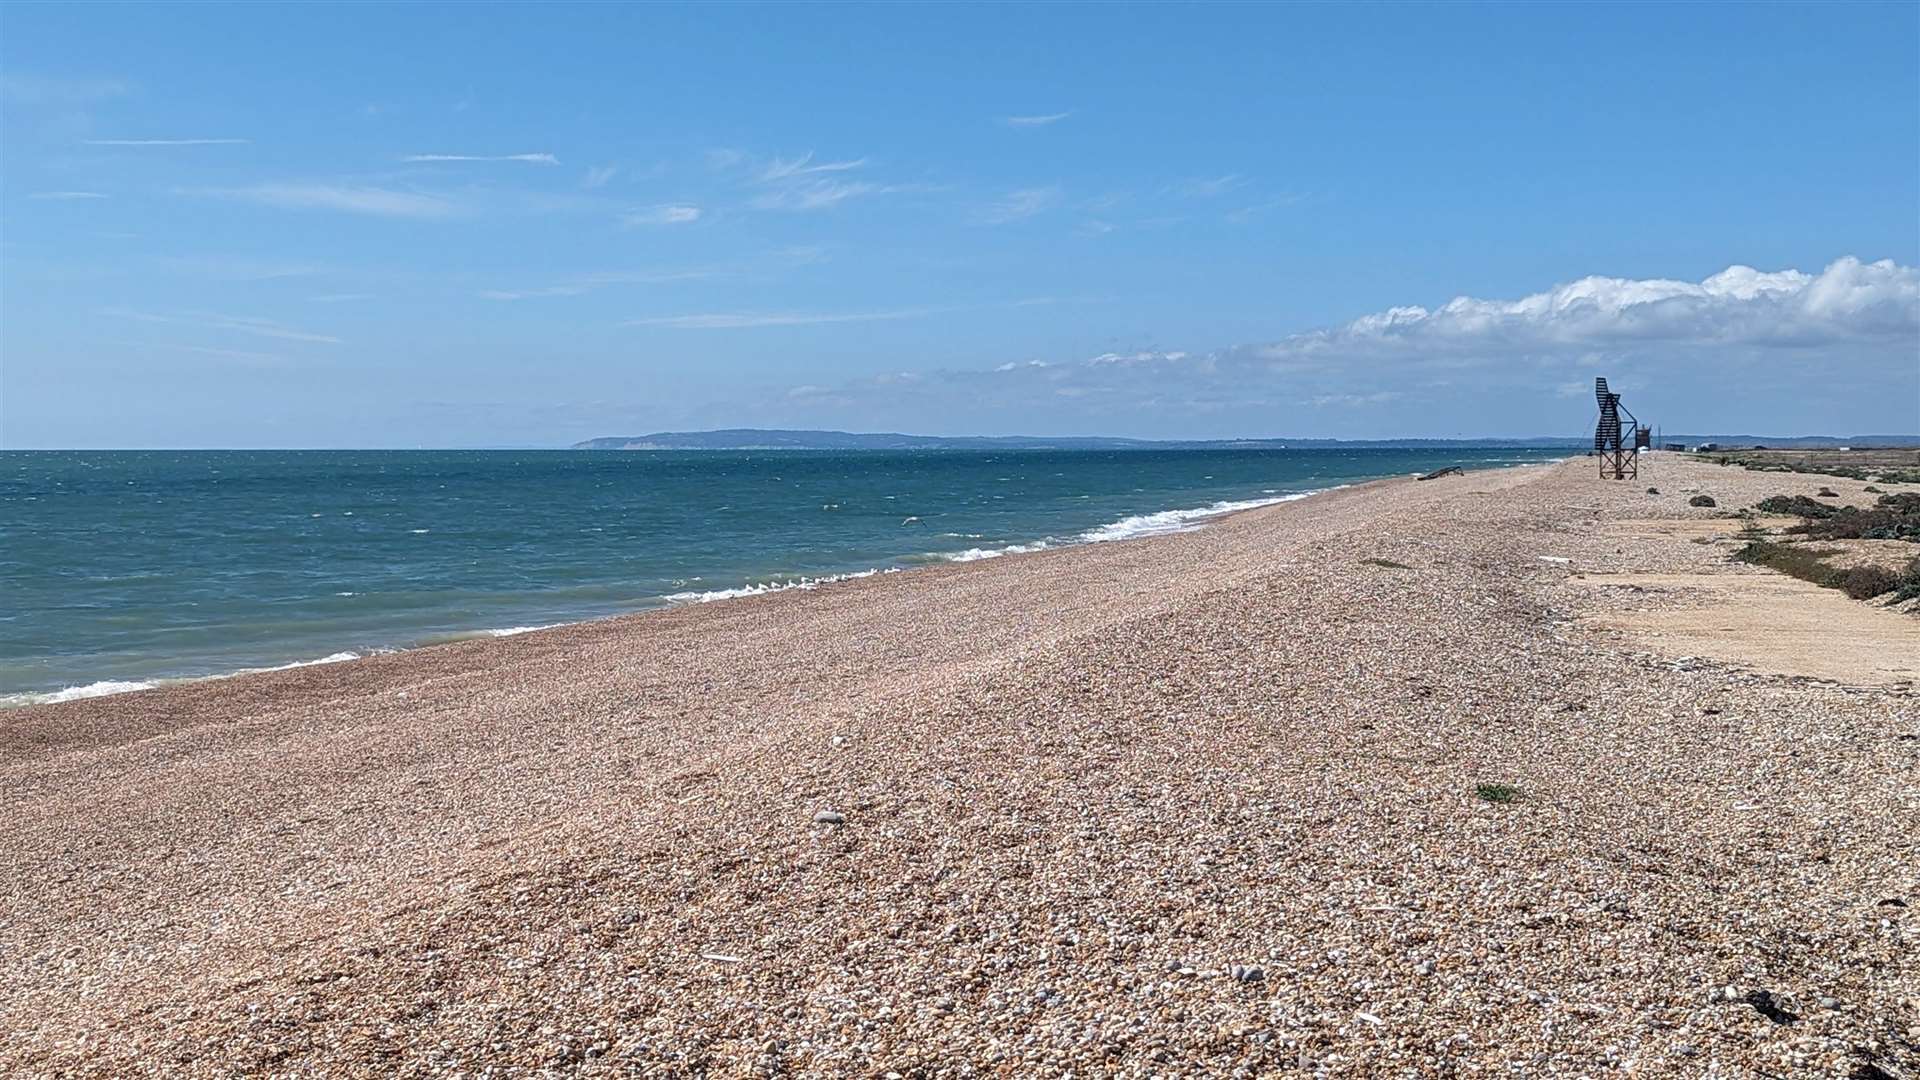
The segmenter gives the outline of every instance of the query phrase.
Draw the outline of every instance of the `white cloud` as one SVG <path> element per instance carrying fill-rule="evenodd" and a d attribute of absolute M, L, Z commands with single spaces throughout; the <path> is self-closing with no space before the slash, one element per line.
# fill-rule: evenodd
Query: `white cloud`
<path fill-rule="evenodd" d="M 286 362 L 286 357 L 268 352 L 255 352 L 233 348 L 214 348 L 210 346 L 191 346 L 169 342 L 105 342 L 111 346 L 144 350 L 166 350 L 170 352 L 189 352 L 198 356 L 210 356 L 216 359 L 231 359 L 252 367 L 274 367 Z"/>
<path fill-rule="evenodd" d="M 840 175 L 864 168 L 868 163 L 866 158 L 816 162 L 811 152 L 792 159 L 775 158 L 765 166 L 757 168 L 748 179 L 751 184 L 765 190 L 749 199 L 749 206 L 764 210 L 809 211 L 829 209 L 853 198 L 904 190 L 899 187 L 869 181 L 844 179 Z M 743 155 L 731 154 L 726 160 L 729 166 L 746 160 Z"/>
<path fill-rule="evenodd" d="M 435 195 L 384 188 L 326 183 L 266 183 L 240 188 L 203 189 L 199 193 L 215 197 L 228 198 L 291 209 L 324 209 L 379 216 L 418 218 L 442 218 L 454 216 L 459 210 L 454 203 Z"/>
<path fill-rule="evenodd" d="M 977 219 L 988 224 L 1004 224 L 1026 219 L 1041 213 L 1058 204 L 1061 198 L 1061 190 L 1056 186 L 1048 186 L 1013 190 L 996 202 L 979 210 L 976 215 Z"/>
<path fill-rule="evenodd" d="M 698 206 L 681 204 L 664 204 L 626 212 L 620 215 L 621 224 L 630 227 L 636 227 L 691 223 L 701 219 L 702 211 Z"/>
<path fill-rule="evenodd" d="M 817 180 L 809 183 L 793 185 L 755 197 L 750 203 L 756 208 L 774 210 L 815 210 L 829 208 L 849 199 L 870 194 L 881 193 L 892 189 L 868 182 L 840 182 L 829 180 Z"/>
<path fill-rule="evenodd" d="M 110 196 L 103 193 L 88 191 L 49 191 L 31 193 L 28 197 L 33 199 L 44 200 L 95 200 L 106 199 Z"/>
<path fill-rule="evenodd" d="M 1032 128 L 1048 126 L 1066 119 L 1072 115 L 1071 110 L 1057 113 L 1038 115 L 1012 116 L 1003 118 L 1002 122 L 1008 126 L 1018 128 Z"/>
<path fill-rule="evenodd" d="M 500 155 L 435 154 L 434 153 L 407 155 L 400 160 L 411 163 L 438 163 L 442 162 L 463 163 L 486 163 L 513 162 L 552 165 L 561 164 L 556 156 L 550 153 L 524 153 Z"/>
<path fill-rule="evenodd" d="M 1293 434 L 1336 430 L 1355 435 L 1358 422 L 1383 435 L 1484 435 L 1490 400 L 1498 399 L 1509 416 L 1539 415 L 1539 429 L 1512 434 L 1581 434 L 1589 418 L 1566 397 L 1584 398 L 1595 374 L 1610 375 L 1618 384 L 1660 389 L 1637 397 L 1673 424 L 1770 393 L 1788 402 L 1823 397 L 1857 400 L 1857 411 L 1913 428 L 1920 395 L 1920 268 L 1845 257 L 1814 273 L 1733 267 L 1699 281 L 1588 277 L 1515 299 L 1456 298 L 1434 309 L 1413 305 L 1391 307 L 1336 325 L 1264 343 L 1193 352 L 1146 348 L 1116 350 L 1081 359 L 1003 364 L 993 368 L 938 371 L 911 387 L 871 380 L 840 389 L 864 408 L 936 415 L 939 401 L 964 400 L 978 417 L 1025 409 L 1041 398 L 1072 398 L 1076 409 L 1122 424 L 1172 416 L 1235 417 L 1251 429 Z M 1314 421 L 1298 409 L 1353 411 L 1361 419 Z"/>
<path fill-rule="evenodd" d="M 583 295 L 608 286 L 627 284 L 658 284 L 670 282 L 709 279 L 721 275 L 723 271 L 712 268 L 695 268 L 680 270 L 603 272 L 577 275 L 557 284 L 509 290 L 505 289 L 486 290 L 479 293 L 482 298 L 503 301 Z"/>
<path fill-rule="evenodd" d="M 590 167 L 581 181 L 581 187 L 588 189 L 596 189 L 606 186 L 615 176 L 618 172 L 617 166 L 610 166 Z"/>
<path fill-rule="evenodd" d="M 933 313 L 937 309 L 922 308 L 858 313 L 710 313 L 630 319 L 625 324 L 632 326 L 654 326 L 681 329 L 742 329 L 882 321 L 913 318 Z"/>
<path fill-rule="evenodd" d="M 197 312 L 177 313 L 153 313 L 122 309 L 107 309 L 102 314 L 146 323 L 193 326 L 273 339 L 307 343 L 341 344 L 341 338 L 294 329 L 268 319 Z"/>
<path fill-rule="evenodd" d="M 0 98 L 25 105 L 80 105 L 127 94 L 130 88 L 121 81 L 109 79 L 64 78 L 15 73 L 0 75 Z"/>
<path fill-rule="evenodd" d="M 252 143 L 250 139 L 240 138 L 174 138 L 172 139 L 86 139 L 81 141 L 86 145 L 120 147 L 172 147 L 226 145 L 244 145 Z"/>
<path fill-rule="evenodd" d="M 1214 198 L 1243 186 L 1248 182 L 1241 174 L 1233 173 L 1210 178 L 1199 178 L 1187 180 L 1176 186 L 1178 193 L 1193 198 Z"/>
<path fill-rule="evenodd" d="M 809 152 L 801 157 L 793 159 L 774 158 L 772 162 L 760 172 L 758 179 L 763 183 L 773 183 L 797 177 L 849 171 L 862 168 L 868 159 L 862 158 L 829 162 L 813 163 L 813 153 Z"/>
<path fill-rule="evenodd" d="M 374 294 L 360 293 L 334 293 L 314 295 L 307 297 L 308 302 L 321 303 L 346 303 L 374 299 Z"/>
<path fill-rule="evenodd" d="M 1373 350 L 1503 350 L 1655 344 L 1726 344 L 1803 345 L 1920 333 L 1920 271 L 1884 260 L 1870 264 L 1845 256 L 1814 276 L 1793 269 L 1769 273 L 1737 265 L 1697 283 L 1661 279 L 1585 278 L 1510 302 L 1458 297 L 1431 311 L 1419 306 L 1396 307 L 1357 319 L 1343 327 L 1288 339 L 1272 347 L 1291 352 L 1322 352 L 1332 347 Z"/>

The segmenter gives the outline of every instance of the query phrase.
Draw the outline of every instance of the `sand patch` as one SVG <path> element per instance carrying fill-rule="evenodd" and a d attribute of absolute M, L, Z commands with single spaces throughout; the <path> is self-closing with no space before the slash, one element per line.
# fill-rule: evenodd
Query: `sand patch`
<path fill-rule="evenodd" d="M 1732 573 L 1592 574 L 1570 580 L 1593 591 L 1583 619 L 1587 625 L 1620 635 L 1652 651 L 1679 656 L 1703 657 L 1781 674 L 1808 676 L 1851 685 L 1893 685 L 1920 681 L 1920 619 L 1850 599 L 1840 592 L 1776 573 Z"/>

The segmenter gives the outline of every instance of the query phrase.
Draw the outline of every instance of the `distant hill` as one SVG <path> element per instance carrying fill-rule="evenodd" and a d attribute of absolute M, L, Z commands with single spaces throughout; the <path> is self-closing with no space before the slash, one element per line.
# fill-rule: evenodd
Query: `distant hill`
<path fill-rule="evenodd" d="M 986 436 L 946 437 L 883 433 L 854 433 L 835 431 L 758 429 L 725 429 L 699 432 L 662 432 L 635 436 L 594 438 L 573 445 L 572 449 L 591 450 L 891 450 L 914 449 L 1074 449 L 1085 450 L 1148 449 L 1307 448 L 1409 448 L 1459 446 L 1533 448 L 1578 447 L 1581 441 L 1561 438 L 1445 440 L 1437 439 L 1369 440 L 1290 439 L 1193 440 L 1147 440 L 1110 437 L 1078 437 Z"/>

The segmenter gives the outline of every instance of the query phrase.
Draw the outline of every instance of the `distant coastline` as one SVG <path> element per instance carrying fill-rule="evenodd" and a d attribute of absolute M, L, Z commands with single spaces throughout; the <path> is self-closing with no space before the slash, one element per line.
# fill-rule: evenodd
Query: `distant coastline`
<path fill-rule="evenodd" d="M 1207 440 L 1157 440 L 1092 436 L 941 436 L 813 430 L 738 428 L 598 437 L 574 443 L 572 450 L 749 451 L 798 450 L 1117 450 L 1378 449 L 1430 449 L 1463 448 L 1523 449 L 1580 448 L 1589 445 L 1590 438 L 1558 437 L 1450 439 L 1429 438 L 1358 440 L 1303 438 L 1262 438 Z M 1920 435 L 1776 436 L 1663 434 L 1662 442 L 1711 442 L 1724 446 L 1762 445 L 1779 448 L 1824 448 L 1848 446 L 1920 446 Z"/>

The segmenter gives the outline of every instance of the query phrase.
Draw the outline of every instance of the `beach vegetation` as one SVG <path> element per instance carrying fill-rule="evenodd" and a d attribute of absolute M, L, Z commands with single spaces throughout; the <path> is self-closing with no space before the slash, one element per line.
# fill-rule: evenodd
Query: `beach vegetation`
<path fill-rule="evenodd" d="M 1758 540 L 1750 542 L 1733 556 L 1736 560 L 1764 567 L 1825 587 L 1836 588 L 1855 600 L 1868 600 L 1891 594 L 1895 602 L 1920 597 L 1920 556 L 1910 560 L 1904 570 L 1898 571 L 1872 564 L 1841 568 L 1833 567 L 1828 560 L 1841 553 L 1837 549 L 1807 547 L 1794 544 Z"/>
<path fill-rule="evenodd" d="M 1483 783 L 1476 785 L 1475 792 L 1477 797 L 1486 802 L 1500 804 L 1508 804 L 1517 801 L 1520 793 L 1516 787 L 1502 783 Z"/>
<path fill-rule="evenodd" d="M 1788 528 L 1787 532 L 1821 540 L 1869 539 L 1874 540 L 1901 540 L 1920 543 L 1920 493 L 1881 494 L 1873 507 L 1866 509 L 1850 506 L 1833 507 L 1804 496 L 1772 496 L 1756 505 L 1761 511 L 1798 516 L 1804 520 L 1799 524 Z"/>
<path fill-rule="evenodd" d="M 1703 494 L 1693 496 L 1689 500 L 1689 505 L 1693 507 L 1705 508 L 1709 508 L 1717 506 L 1717 502 L 1713 497 Z"/>

